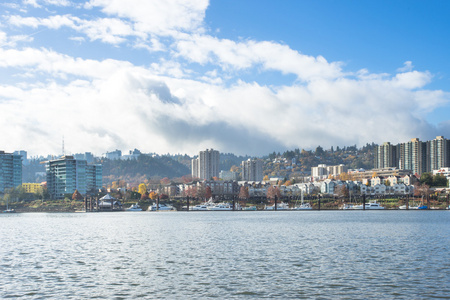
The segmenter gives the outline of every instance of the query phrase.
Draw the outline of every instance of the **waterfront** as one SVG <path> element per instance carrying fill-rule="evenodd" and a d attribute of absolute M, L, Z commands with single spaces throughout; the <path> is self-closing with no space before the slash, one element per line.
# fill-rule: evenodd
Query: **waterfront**
<path fill-rule="evenodd" d="M 356 299 L 379 298 L 411 299 L 444 298 L 450 296 L 450 246 L 449 211 L 311 211 L 279 212 L 183 212 L 158 213 L 132 212 L 110 213 L 60 213 L 0 214 L 1 257 L 0 266 L 0 298 L 17 297 L 37 299 L 85 298 L 124 299 L 141 297 L 150 299 L 173 298 L 293 298 L 339 298 Z"/>

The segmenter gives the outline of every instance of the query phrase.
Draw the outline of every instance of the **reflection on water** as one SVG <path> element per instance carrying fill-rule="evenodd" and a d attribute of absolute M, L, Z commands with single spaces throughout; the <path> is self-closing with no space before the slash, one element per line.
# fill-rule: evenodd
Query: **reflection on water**
<path fill-rule="evenodd" d="M 105 298 L 204 298 L 209 297 L 228 298 L 345 298 L 349 299 L 390 298 L 402 299 L 444 297 L 450 296 L 449 211 L 414 212 L 410 211 L 361 212 L 329 211 L 280 212 L 187 212 L 157 213 L 137 212 L 70 214 L 32 214 L 0 215 L 0 298 L 16 297 L 33 298 Z"/>

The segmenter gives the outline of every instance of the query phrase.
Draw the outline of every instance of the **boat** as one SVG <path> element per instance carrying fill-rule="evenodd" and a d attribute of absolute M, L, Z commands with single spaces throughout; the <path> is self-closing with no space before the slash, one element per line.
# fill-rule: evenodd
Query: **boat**
<path fill-rule="evenodd" d="M 407 208 L 410 210 L 414 210 L 419 209 L 418 207 L 420 206 L 417 206 L 411 205 Z M 407 209 L 406 205 L 402 205 L 400 206 L 399 207 L 400 210 L 405 210 Z"/>
<path fill-rule="evenodd" d="M 242 210 L 249 211 L 256 211 L 257 209 L 257 207 L 255 206 L 250 206 L 246 207 Z"/>
<path fill-rule="evenodd" d="M 228 211 L 233 210 L 233 209 L 232 205 L 228 203 L 223 203 L 223 202 L 212 206 L 208 206 L 207 209 L 207 210 L 212 211 Z"/>
<path fill-rule="evenodd" d="M 161 203 L 157 206 L 157 205 L 155 202 L 153 205 L 148 207 L 148 211 L 176 211 L 176 207 L 175 209 L 173 206 Z"/>
<path fill-rule="evenodd" d="M 301 190 L 301 204 L 297 206 L 297 205 L 293 208 L 291 209 L 294 210 L 312 210 L 312 207 L 310 203 L 304 203 L 303 198 L 303 190 Z"/>
<path fill-rule="evenodd" d="M 281 202 L 277 204 L 277 210 L 287 210 L 289 209 L 289 205 L 287 203 Z M 274 205 L 268 206 L 266 204 L 265 209 L 266 210 L 275 210 L 275 203 Z"/>
<path fill-rule="evenodd" d="M 342 208 L 344 210 L 350 210 L 354 209 L 354 204 L 350 203 L 347 203 L 343 205 Z"/>
<path fill-rule="evenodd" d="M 354 209 L 360 209 L 360 210 L 364 209 L 369 210 L 367 209 L 376 210 L 385 209 L 380 204 L 375 201 L 373 202 L 365 203 L 365 207 L 363 209 L 363 205 L 355 205 L 351 208 Z"/>
<path fill-rule="evenodd" d="M 142 209 L 138 203 L 131 205 L 130 207 L 125 210 L 127 211 L 142 211 Z"/>
<path fill-rule="evenodd" d="M 304 203 L 300 204 L 300 205 L 293 208 L 291 209 L 294 210 L 312 210 L 312 207 L 310 203 Z"/>
<path fill-rule="evenodd" d="M 11 208 L 10 210 L 8 201 L 7 199 L 6 204 L 6 210 L 1 211 L 4 213 L 15 213 L 17 212 L 13 209 Z"/>
<path fill-rule="evenodd" d="M 211 207 L 215 205 L 212 201 L 211 198 L 210 200 L 201 204 L 198 204 L 189 208 L 189 210 L 198 211 L 207 211 L 209 207 Z"/>

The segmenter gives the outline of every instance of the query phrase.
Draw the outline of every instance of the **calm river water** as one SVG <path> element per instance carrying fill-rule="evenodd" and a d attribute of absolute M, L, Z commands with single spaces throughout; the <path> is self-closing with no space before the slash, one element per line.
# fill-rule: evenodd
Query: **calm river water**
<path fill-rule="evenodd" d="M 323 299 L 425 299 L 450 297 L 450 211 L 319 211 L 271 212 L 156 212 L 12 214 L 0 214 L 0 298 L 59 299 L 128 299 L 133 298 L 156 299 L 234 298 Z"/>

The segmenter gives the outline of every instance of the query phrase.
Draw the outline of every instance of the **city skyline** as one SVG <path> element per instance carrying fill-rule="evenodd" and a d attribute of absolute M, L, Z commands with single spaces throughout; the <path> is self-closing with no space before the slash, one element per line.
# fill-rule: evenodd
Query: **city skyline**
<path fill-rule="evenodd" d="M 258 156 L 285 149 L 325 147 L 389 142 L 398 143 L 417 138 L 430 141 L 436 136 L 450 136 L 448 83 L 450 74 L 446 51 L 450 42 L 445 38 L 449 24 L 450 3 L 444 1 L 395 3 L 387 2 L 286 1 L 282 3 L 267 1 L 163 1 L 109 1 L 28 0 L 17 3 L 12 1 L 0 4 L 2 25 L 0 29 L 0 115 L 0 149 L 10 152 L 24 149 L 32 156 L 60 152 L 63 135 L 67 153 L 91 152 L 98 155 L 117 149 L 124 151 L 136 148 L 145 153 L 184 153 L 193 155 L 201 149 L 213 148 L 225 153 Z"/>

